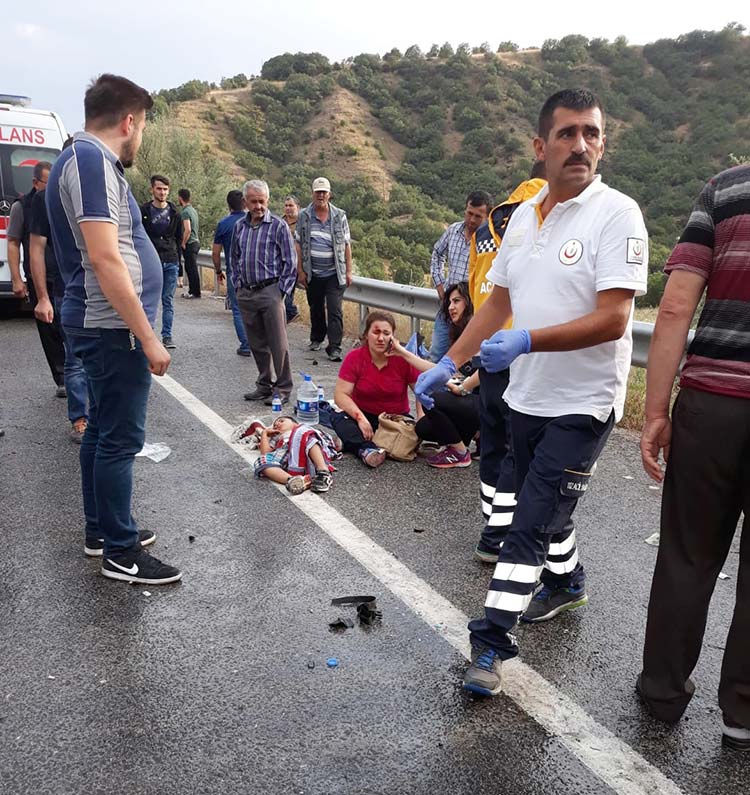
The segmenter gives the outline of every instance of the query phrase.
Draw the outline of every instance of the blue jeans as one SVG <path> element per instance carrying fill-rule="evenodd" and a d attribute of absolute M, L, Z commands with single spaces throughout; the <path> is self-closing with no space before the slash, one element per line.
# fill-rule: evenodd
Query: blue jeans
<path fill-rule="evenodd" d="M 142 449 L 144 442 L 147 405 L 151 379 L 148 363 L 140 344 L 126 329 L 90 329 L 66 327 L 65 332 L 76 355 L 80 357 L 88 379 L 90 412 L 88 425 L 82 441 L 80 457 L 86 540 L 104 539 L 104 555 L 109 557 L 117 555 L 134 546 L 138 540 L 138 529 L 131 512 L 134 456 Z"/>
<path fill-rule="evenodd" d="M 87 407 L 88 395 L 88 387 L 87 378 L 80 358 L 74 353 L 64 329 L 61 326 L 64 348 L 64 383 L 67 394 L 68 417 L 72 423 L 79 419 L 88 417 Z M 54 312 L 57 317 L 61 318 L 62 296 L 54 296 Z"/>
<path fill-rule="evenodd" d="M 250 350 L 248 339 L 238 304 L 235 290 L 232 279 L 232 274 L 227 264 L 226 279 L 226 286 L 227 294 L 233 317 L 233 321 L 237 337 L 240 343 L 240 348 L 246 351 Z"/>
<path fill-rule="evenodd" d="M 299 314 L 298 308 L 294 302 L 294 287 L 291 292 L 286 296 L 285 301 L 285 309 L 287 322 L 289 322 Z"/>
<path fill-rule="evenodd" d="M 162 298 L 162 337 L 171 337 L 174 314 L 174 298 L 177 282 L 179 266 L 177 262 L 167 263 L 162 263 L 163 278 Z"/>
<path fill-rule="evenodd" d="M 447 352 L 450 347 L 449 332 L 449 325 L 441 310 L 439 310 L 435 318 L 430 353 L 430 357 L 431 361 L 437 363 Z"/>

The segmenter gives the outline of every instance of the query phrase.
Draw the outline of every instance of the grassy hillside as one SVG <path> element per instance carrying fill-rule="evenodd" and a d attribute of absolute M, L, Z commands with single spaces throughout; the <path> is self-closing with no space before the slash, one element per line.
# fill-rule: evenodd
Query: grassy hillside
<path fill-rule="evenodd" d="M 527 174 L 532 162 L 531 141 L 539 108 L 548 95 L 564 86 L 587 86 L 600 95 L 607 111 L 608 148 L 600 169 L 606 182 L 636 198 L 644 210 L 652 241 L 653 301 L 662 279 L 656 274 L 680 230 L 700 187 L 709 176 L 750 153 L 750 39 L 738 25 L 716 32 L 696 31 L 636 48 L 621 38 L 611 42 L 575 36 L 545 42 L 540 49 L 520 51 L 507 41 L 494 53 L 488 44 L 475 49 L 435 45 L 425 55 L 415 45 L 402 54 L 395 49 L 383 56 L 363 54 L 332 65 L 322 54 L 283 54 L 264 63 L 260 77 L 248 80 L 241 74 L 222 82 L 223 90 L 197 80 L 157 95 L 158 132 L 198 137 L 202 168 L 237 183 L 247 175 L 267 178 L 277 201 L 288 191 L 307 199 L 311 177 L 322 173 L 332 178 L 336 202 L 348 210 L 355 239 L 354 253 L 359 273 L 421 284 L 428 269 L 430 247 L 444 223 L 460 214 L 467 191 L 485 188 L 499 201 Z"/>

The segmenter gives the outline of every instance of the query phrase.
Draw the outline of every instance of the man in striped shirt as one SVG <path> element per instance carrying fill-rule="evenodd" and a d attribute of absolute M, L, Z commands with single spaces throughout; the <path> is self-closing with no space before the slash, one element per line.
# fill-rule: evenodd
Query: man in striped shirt
<path fill-rule="evenodd" d="M 664 268 L 669 277 L 659 310 L 649 357 L 645 423 L 640 444 L 644 468 L 653 479 L 664 482 L 661 518 L 661 538 L 649 605 L 642 673 L 638 680 L 638 691 L 652 715 L 670 723 L 679 720 L 696 688 L 690 677 L 700 653 L 710 599 L 717 579 L 732 544 L 740 514 L 744 511 L 743 535 L 750 533 L 750 164 L 726 170 L 710 180 L 701 193 L 681 237 Z M 750 751 L 750 541 L 744 537 L 740 549 L 735 610 L 724 653 L 719 690 L 724 746 Z M 670 398 L 694 313 L 705 292 L 705 304 L 680 378 L 680 391 L 669 420 Z M 660 449 L 668 460 L 664 477 L 658 461 Z"/>
<path fill-rule="evenodd" d="M 468 282 L 470 249 L 471 240 L 473 235 L 482 223 L 486 221 L 492 202 L 490 195 L 484 191 L 474 191 L 467 196 L 464 220 L 451 224 L 434 245 L 430 265 L 430 272 L 441 302 L 444 298 L 445 288 L 463 282 Z M 430 353 L 431 360 L 436 363 L 444 356 L 450 345 L 448 333 L 449 325 L 440 308 L 436 316 Z M 447 277 L 445 271 L 446 261 L 448 265 Z"/>
<path fill-rule="evenodd" d="M 312 184 L 312 202 L 299 213 L 295 235 L 298 260 L 298 282 L 306 288 L 311 320 L 310 344 L 309 350 L 319 351 L 327 335 L 328 339 L 326 354 L 331 361 L 338 362 L 342 361 L 343 317 L 342 303 L 345 290 L 352 283 L 352 259 L 350 230 L 345 212 L 330 202 L 331 185 L 326 177 L 317 177 Z"/>
<path fill-rule="evenodd" d="M 266 182 L 259 180 L 249 180 L 242 189 L 248 214 L 235 225 L 231 246 L 231 274 L 251 350 L 259 371 L 255 390 L 244 395 L 245 400 L 264 400 L 267 405 L 271 405 L 274 392 L 278 393 L 283 405 L 288 403 L 293 385 L 286 328 L 284 299 L 294 289 L 297 273 L 297 259 L 291 232 L 285 222 L 268 211 L 269 189 Z"/>

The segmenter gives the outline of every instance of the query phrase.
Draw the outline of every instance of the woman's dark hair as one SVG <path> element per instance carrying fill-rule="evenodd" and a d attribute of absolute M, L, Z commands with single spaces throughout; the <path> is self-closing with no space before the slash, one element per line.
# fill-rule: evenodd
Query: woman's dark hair
<path fill-rule="evenodd" d="M 461 282 L 448 286 L 445 290 L 442 305 L 442 312 L 449 325 L 449 338 L 452 345 L 460 336 L 473 315 L 473 304 L 470 296 L 467 282 Z M 449 309 L 451 294 L 457 290 L 466 303 L 466 308 L 456 324 L 450 319 Z"/>
<path fill-rule="evenodd" d="M 380 310 L 373 310 L 365 318 L 363 330 L 360 336 L 361 342 L 365 343 L 370 329 L 373 323 L 380 321 L 389 323 L 393 331 L 395 334 L 396 326 L 396 322 L 394 317 L 391 313 Z"/>

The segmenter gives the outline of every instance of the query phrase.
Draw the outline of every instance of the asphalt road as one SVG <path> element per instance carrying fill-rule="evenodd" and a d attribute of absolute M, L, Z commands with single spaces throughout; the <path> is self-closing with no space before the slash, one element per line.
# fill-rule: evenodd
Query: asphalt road
<path fill-rule="evenodd" d="M 330 494 L 300 503 L 247 474 L 248 464 L 170 393 L 154 384 L 149 411 L 148 441 L 168 444 L 172 454 L 161 463 L 137 459 L 134 507 L 139 522 L 159 534 L 153 553 L 185 571 L 180 585 L 146 588 L 105 580 L 84 554 L 76 447 L 68 439 L 64 401 L 56 399 L 33 322 L 27 318 L 0 318 L 0 520 L 0 791 L 6 795 L 53 793 L 408 793 L 412 795 L 665 792 L 651 773 L 671 779 L 675 792 L 727 795 L 748 791 L 748 759 L 720 747 L 720 714 L 716 701 L 720 661 L 735 594 L 737 550 L 732 551 L 711 606 L 705 647 L 694 676 L 699 689 L 682 723 L 670 729 L 648 718 L 634 695 L 655 549 L 643 541 L 658 528 L 659 494 L 641 470 L 635 436 L 616 430 L 577 514 L 579 546 L 588 574 L 589 606 L 544 625 L 518 628 L 523 661 L 576 707 L 570 715 L 556 714 L 566 702 L 545 706 L 550 721 L 526 713 L 523 699 L 474 700 L 459 688 L 465 660 L 438 619 L 449 606 L 472 617 L 480 611 L 491 570 L 470 555 L 481 525 L 477 465 L 461 471 L 432 471 L 421 460 L 369 470 L 349 457 L 341 462 Z M 221 302 L 207 296 L 200 302 L 178 301 L 171 377 L 232 427 L 252 413 L 242 397 L 256 377 L 252 360 L 237 357 L 230 315 Z M 411 602 L 372 565 L 364 565 L 333 536 L 346 532 L 363 551 L 380 548 L 420 582 Z M 380 624 L 333 633 L 327 623 L 340 615 L 355 617 L 352 608 L 331 608 L 331 597 L 372 593 L 384 615 Z M 294 371 L 309 370 L 331 395 L 337 366 L 305 350 L 307 330 L 299 321 L 290 327 Z M 621 740 L 635 767 L 617 782 L 602 775 L 611 760 L 596 763 L 596 732 Z M 579 753 L 550 726 L 571 715 L 594 721 Z"/>

